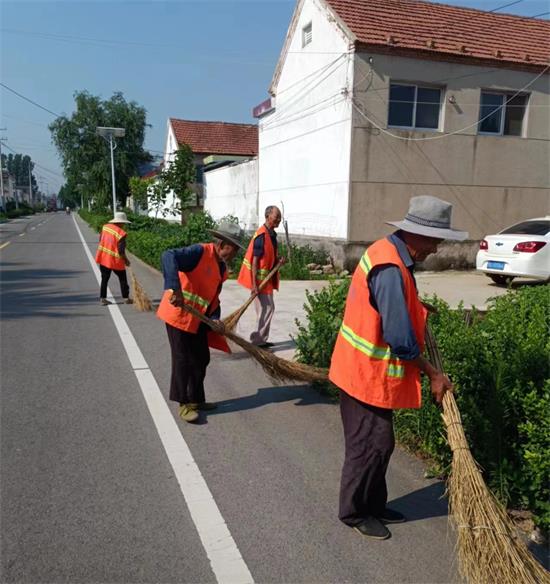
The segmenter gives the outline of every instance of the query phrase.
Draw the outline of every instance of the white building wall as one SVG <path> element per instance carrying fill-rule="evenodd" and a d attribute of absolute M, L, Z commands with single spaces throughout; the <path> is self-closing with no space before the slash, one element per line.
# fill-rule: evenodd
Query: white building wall
<path fill-rule="evenodd" d="M 258 228 L 258 159 L 252 160 L 204 172 L 205 194 L 205 210 L 209 212 L 214 219 L 218 220 L 225 216 L 230 215 L 238 217 L 240 226 L 248 230 L 252 230 Z"/>
<path fill-rule="evenodd" d="M 352 55 L 348 55 L 349 41 L 333 20 L 328 18 L 326 10 L 314 0 L 305 0 L 297 17 L 297 23 L 285 56 L 278 82 L 274 90 L 275 111 L 259 119 L 259 213 L 268 205 L 283 205 L 290 232 L 296 234 L 346 239 L 348 231 L 348 212 L 351 130 L 351 103 L 346 94 L 352 85 Z M 302 48 L 302 30 L 308 23 L 312 23 L 312 42 Z M 259 223 L 263 222 L 263 216 L 258 218 Z"/>

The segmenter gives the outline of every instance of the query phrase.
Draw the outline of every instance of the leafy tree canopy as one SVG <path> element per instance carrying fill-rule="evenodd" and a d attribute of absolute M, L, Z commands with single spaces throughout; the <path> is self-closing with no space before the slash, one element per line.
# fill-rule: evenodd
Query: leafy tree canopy
<path fill-rule="evenodd" d="M 84 91 L 74 93 L 76 108 L 71 117 L 63 116 L 56 119 L 49 127 L 52 134 L 52 139 L 58 151 L 67 181 L 67 191 L 80 202 L 81 193 L 86 201 L 93 199 L 97 206 L 107 206 L 111 201 L 111 173 L 109 144 L 95 132 L 98 126 L 124 128 L 126 132 L 124 138 L 117 138 L 114 159 L 117 199 L 120 206 L 124 206 L 129 192 L 129 179 L 136 174 L 140 164 L 151 160 L 151 155 L 143 149 L 146 126 L 146 109 L 134 102 L 127 102 L 122 93 L 116 92 L 108 101 Z"/>
<path fill-rule="evenodd" d="M 2 154 L 2 168 L 6 170 L 13 176 L 17 187 L 28 189 L 29 179 L 29 166 L 31 171 L 31 180 L 32 190 L 35 196 L 38 192 L 38 187 L 36 179 L 32 171 L 34 167 L 34 163 L 29 155 L 17 154 L 10 153 L 9 155 Z"/>

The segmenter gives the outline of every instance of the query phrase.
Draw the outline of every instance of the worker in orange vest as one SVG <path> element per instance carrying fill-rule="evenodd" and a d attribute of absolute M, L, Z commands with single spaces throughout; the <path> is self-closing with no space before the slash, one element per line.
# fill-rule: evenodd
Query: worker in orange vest
<path fill-rule="evenodd" d="M 279 261 L 278 252 L 277 234 L 275 230 L 281 222 L 281 211 L 275 206 L 268 206 L 265 210 L 265 223 L 255 233 L 248 246 L 238 277 L 238 283 L 250 290 L 252 294 L 257 293 L 260 284 Z M 261 347 L 270 347 L 274 345 L 268 341 L 272 319 L 275 310 L 274 297 L 274 290 L 279 290 L 279 276 L 278 271 L 263 289 L 254 301 L 257 318 L 255 330 L 250 335 L 250 342 Z"/>
<path fill-rule="evenodd" d="M 102 227 L 100 238 L 95 260 L 99 265 L 101 274 L 100 297 L 100 303 L 103 305 L 108 305 L 112 303 L 107 299 L 107 290 L 108 282 L 113 271 L 119 278 L 121 293 L 125 303 L 130 304 L 133 302 L 129 295 L 129 287 L 125 268 L 131 264 L 126 255 L 126 239 L 127 233 L 122 229 L 121 225 L 127 224 L 131 223 L 124 212 L 115 212 L 113 219 Z"/>
<path fill-rule="evenodd" d="M 165 290 L 156 315 L 165 322 L 172 355 L 172 368 L 169 399 L 179 403 L 179 415 L 185 421 L 190 423 L 198 421 L 200 411 L 214 410 L 217 405 L 206 401 L 204 385 L 206 370 L 210 360 L 210 347 L 231 352 L 224 338 L 181 307 L 186 303 L 212 319 L 220 319 L 219 296 L 223 283 L 227 278 L 227 265 L 242 246 L 243 232 L 236 223 L 222 222 L 216 230 L 211 230 L 215 243 L 198 244 L 183 248 L 167 250 L 161 255 Z M 217 321 L 218 332 L 223 332 L 223 323 Z"/>
<path fill-rule="evenodd" d="M 386 507 L 387 491 L 385 475 L 394 446 L 392 411 L 399 408 L 419 408 L 421 404 L 421 371 L 429 377 L 433 398 L 440 405 L 445 391 L 453 389 L 450 380 L 423 357 L 427 309 L 419 299 L 414 276 L 415 264 L 435 252 L 442 240 L 465 240 L 469 234 L 451 228 L 452 205 L 435 197 L 419 196 L 411 198 L 408 214 L 402 222 L 388 222 L 399 230 L 368 247 L 355 270 L 347 297 L 344 316 L 331 359 L 329 378 L 340 390 L 340 405 L 345 441 L 345 459 L 341 477 L 339 519 L 363 535 L 378 539 L 387 539 L 391 534 L 385 524 L 402 522 L 406 519 L 400 512 Z"/>

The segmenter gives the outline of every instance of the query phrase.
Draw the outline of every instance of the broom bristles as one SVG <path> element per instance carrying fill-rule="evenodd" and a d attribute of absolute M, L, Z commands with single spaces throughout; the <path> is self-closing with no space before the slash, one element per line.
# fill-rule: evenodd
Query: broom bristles
<path fill-rule="evenodd" d="M 152 305 L 151 301 L 138 281 L 132 269 L 129 269 L 131 278 L 132 295 L 134 302 L 134 306 L 140 311 L 147 312 L 152 311 Z"/>
<path fill-rule="evenodd" d="M 447 482 L 447 493 L 449 501 L 449 517 L 457 528 L 457 547 L 459 572 L 469 582 L 477 584 L 488 584 L 492 583 L 505 584 L 541 584 L 550 582 L 550 575 L 532 555 L 520 537 L 512 521 L 484 482 L 481 471 L 472 455 L 467 442 L 458 407 L 452 392 L 446 392 L 443 399 L 443 419 L 447 429 L 448 442 L 452 452 L 452 463 L 451 472 Z M 431 361 L 439 370 L 443 371 L 441 356 L 431 330 L 427 326 L 426 343 Z"/>
<path fill-rule="evenodd" d="M 458 530 L 457 546 L 459 573 L 471 584 L 550 584 L 550 574 L 535 559 L 519 536 L 513 523 L 484 482 L 481 472 L 469 449 L 457 404 L 452 392 L 446 392 L 443 399 L 443 417 L 447 430 L 448 443 L 452 452 L 452 470 L 447 482 L 447 493 L 449 500 L 449 517 Z M 285 360 L 255 346 L 228 330 L 221 331 L 215 323 L 187 304 L 183 308 L 240 346 L 251 355 L 271 378 L 278 381 L 291 380 L 306 382 L 327 381 L 327 370 Z M 426 343 L 431 361 L 440 371 L 444 370 L 440 353 L 431 331 L 427 326 Z"/>
<path fill-rule="evenodd" d="M 315 382 L 328 380 L 328 373 L 326 369 L 286 360 L 278 357 L 271 352 L 260 348 L 245 340 L 238 335 L 224 327 L 223 332 L 216 321 L 210 319 L 189 305 L 185 304 L 181 307 L 205 323 L 215 332 L 222 334 L 249 353 L 260 365 L 269 377 L 277 382 L 286 381 Z"/>
<path fill-rule="evenodd" d="M 273 268 L 263 281 L 260 284 L 258 288 L 258 293 L 251 294 L 245 303 L 238 309 L 223 319 L 224 324 L 227 330 L 232 331 L 234 330 L 239 320 L 244 313 L 253 301 L 263 289 L 283 264 L 280 260 Z"/>

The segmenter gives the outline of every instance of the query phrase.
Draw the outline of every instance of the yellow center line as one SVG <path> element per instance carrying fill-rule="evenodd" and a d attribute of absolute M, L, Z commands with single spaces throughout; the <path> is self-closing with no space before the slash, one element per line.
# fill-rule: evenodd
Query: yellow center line
<path fill-rule="evenodd" d="M 0 250 L 4 248 L 10 244 L 11 242 L 9 241 L 7 242 L 6 242 L 1 245 L 0 246 Z"/>

